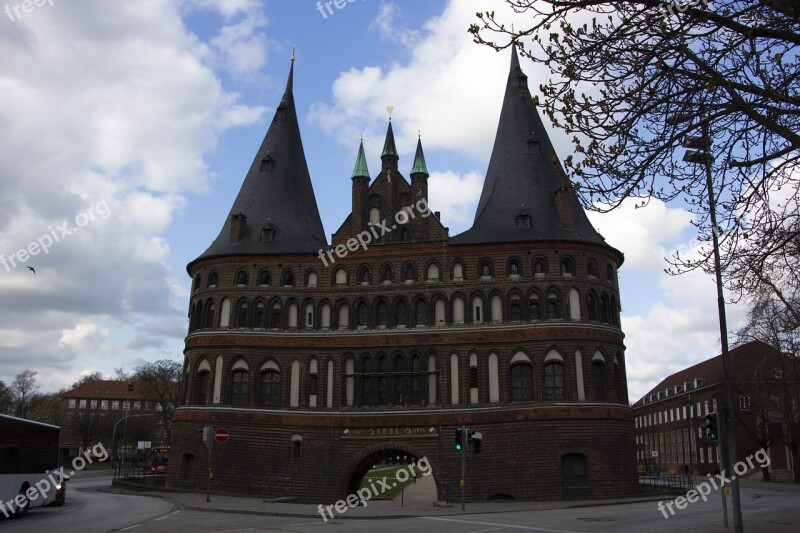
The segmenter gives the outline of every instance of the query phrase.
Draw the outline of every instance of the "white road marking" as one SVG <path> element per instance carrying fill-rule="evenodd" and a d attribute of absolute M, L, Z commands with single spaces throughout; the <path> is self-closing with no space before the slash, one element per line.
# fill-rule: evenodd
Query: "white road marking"
<path fill-rule="evenodd" d="M 138 524 L 131 526 L 121 529 L 121 531 L 125 531 L 137 528 L 142 526 L 144 524 Z"/>
<path fill-rule="evenodd" d="M 561 530 L 526 526 L 513 524 L 507 524 L 488 522 L 481 522 L 469 520 L 461 520 L 452 518 L 436 517 L 419 517 L 417 518 L 428 520 L 433 520 L 464 523 L 477 525 L 496 526 L 500 528 L 514 528 L 532 531 L 536 531 L 556 533 L 583 533 L 583 532 L 568 530 Z"/>

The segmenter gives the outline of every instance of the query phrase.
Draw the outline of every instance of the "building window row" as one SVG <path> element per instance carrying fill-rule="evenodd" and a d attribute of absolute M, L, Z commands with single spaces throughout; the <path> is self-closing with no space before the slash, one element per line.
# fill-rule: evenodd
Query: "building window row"
<path fill-rule="evenodd" d="M 544 291 L 531 290 L 526 294 L 514 289 L 505 294 L 497 292 L 488 294 L 476 293 L 468 296 L 459 292 L 450 296 L 436 295 L 429 299 L 420 294 L 411 298 L 399 297 L 392 299 L 381 296 L 369 301 L 365 299 L 329 301 L 270 299 L 256 298 L 252 300 L 242 297 L 234 302 L 229 298 L 223 298 L 218 314 L 214 299 L 198 300 L 190 307 L 189 330 L 224 328 L 251 328 L 284 330 L 345 329 L 376 329 L 410 327 L 428 327 L 479 324 L 529 322 L 566 319 L 578 321 L 594 321 L 619 326 L 619 308 L 614 295 L 589 291 L 582 301 L 578 289 L 570 289 L 567 297 L 555 286 Z"/>
<path fill-rule="evenodd" d="M 393 354 L 351 354 L 343 356 L 339 373 L 339 405 L 344 408 L 399 407 L 436 405 L 447 401 L 440 398 L 440 370 L 436 353 L 424 355 L 414 352 L 407 354 L 397 352 Z M 317 398 L 320 389 L 318 360 L 313 357 L 301 375 L 301 363 L 296 360 L 291 363 L 288 380 L 282 380 L 280 367 L 273 359 L 266 362 L 252 378 L 250 365 L 240 357 L 229 370 L 226 392 L 214 402 L 246 407 L 256 404 L 261 407 L 278 408 L 287 403 L 283 394 L 288 392 L 288 407 L 299 407 L 301 388 L 308 395 L 308 407 L 323 407 L 323 402 Z M 553 401 L 567 401 L 565 360 L 556 350 L 550 350 L 538 369 L 525 352 L 519 351 L 508 362 L 508 400 L 512 402 Z M 483 396 L 483 402 L 496 403 L 501 401 L 497 354 L 491 353 L 479 366 L 477 353 L 469 354 L 465 361 L 453 352 L 449 359 L 450 404 L 457 405 L 466 400 L 459 392 L 463 384 L 468 390 L 467 402 L 474 404 Z M 597 351 L 591 364 L 591 381 L 587 383 L 594 401 L 606 401 L 607 389 L 605 358 Z M 198 368 L 192 402 L 204 406 L 212 403 L 211 365 L 204 359 Z M 613 357 L 611 381 L 615 389 L 610 391 L 617 401 L 626 402 L 625 382 L 617 357 Z M 329 359 L 325 379 L 326 407 L 333 408 L 333 361 Z M 470 364 L 463 375 L 459 370 L 462 361 Z"/>
<path fill-rule="evenodd" d="M 392 283 L 396 281 L 407 283 L 419 281 L 434 282 L 442 282 L 442 268 L 437 261 L 430 261 L 420 269 L 415 261 L 407 261 L 396 273 L 393 264 L 385 263 L 377 267 L 365 263 L 355 270 L 355 280 L 351 279 L 351 273 L 346 266 L 335 267 L 331 279 L 331 285 L 336 286 L 356 284 L 360 285 L 376 283 Z M 319 280 L 319 273 L 313 269 L 306 270 L 302 280 L 297 279 L 294 269 L 286 268 L 281 271 L 279 277 L 273 278 L 273 272 L 268 268 L 260 269 L 253 281 L 256 287 L 274 286 L 287 287 L 295 287 L 302 281 L 304 287 L 317 287 Z M 535 256 L 530 263 L 530 276 L 538 278 L 553 274 L 554 270 L 545 256 Z M 482 258 L 476 264 L 476 277 L 483 280 L 498 278 L 495 260 L 488 258 Z M 508 277 L 515 279 L 525 276 L 522 259 L 514 256 L 507 259 L 500 269 Z M 556 271 L 561 276 L 570 277 L 576 276 L 576 262 L 570 255 L 562 255 Z M 467 279 L 465 262 L 457 258 L 449 265 L 450 281 L 460 282 Z M 249 269 L 241 268 L 235 272 L 233 285 L 237 287 L 251 287 L 251 278 Z M 588 279 L 600 279 L 598 263 L 595 259 L 589 259 L 585 264 Z M 615 267 L 609 261 L 606 265 L 605 281 L 615 285 L 617 281 Z M 216 288 L 219 282 L 219 272 L 213 271 L 208 274 L 205 288 Z M 196 291 L 203 287 L 203 277 L 197 273 L 192 287 Z"/>

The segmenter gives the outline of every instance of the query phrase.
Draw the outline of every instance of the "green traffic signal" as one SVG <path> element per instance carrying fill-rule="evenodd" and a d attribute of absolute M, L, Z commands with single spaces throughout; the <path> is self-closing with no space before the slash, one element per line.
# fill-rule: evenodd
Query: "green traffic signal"
<path fill-rule="evenodd" d="M 463 437 L 462 430 L 460 429 L 456 429 L 455 432 L 455 449 L 456 451 L 460 451 L 462 450 L 463 442 Z"/>
<path fill-rule="evenodd" d="M 706 433 L 708 438 L 712 440 L 718 440 L 719 435 L 718 430 L 718 424 L 717 413 L 706 415 Z"/>

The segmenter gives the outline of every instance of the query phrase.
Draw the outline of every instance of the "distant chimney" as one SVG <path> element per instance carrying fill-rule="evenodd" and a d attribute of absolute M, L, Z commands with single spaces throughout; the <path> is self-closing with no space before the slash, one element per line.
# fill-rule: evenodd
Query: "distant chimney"
<path fill-rule="evenodd" d="M 231 216 L 230 233 L 230 243 L 236 243 L 240 242 L 244 235 L 246 225 L 247 217 L 240 212 Z"/>
<path fill-rule="evenodd" d="M 571 188 L 566 185 L 562 185 L 554 192 L 554 199 L 557 212 L 563 227 L 570 229 L 574 226 L 573 200 Z"/>

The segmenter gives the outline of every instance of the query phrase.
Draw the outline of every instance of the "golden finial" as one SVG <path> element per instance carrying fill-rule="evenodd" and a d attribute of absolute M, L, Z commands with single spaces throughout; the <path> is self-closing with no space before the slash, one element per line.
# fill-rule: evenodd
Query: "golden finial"
<path fill-rule="evenodd" d="M 394 109 L 394 107 L 393 106 L 389 106 L 388 105 L 387 110 L 389 114 L 389 120 L 391 120 L 391 116 Z"/>
<path fill-rule="evenodd" d="M 296 45 L 293 45 L 293 51 L 291 57 L 291 62 L 294 62 L 296 57 L 295 52 L 296 54 Z"/>

